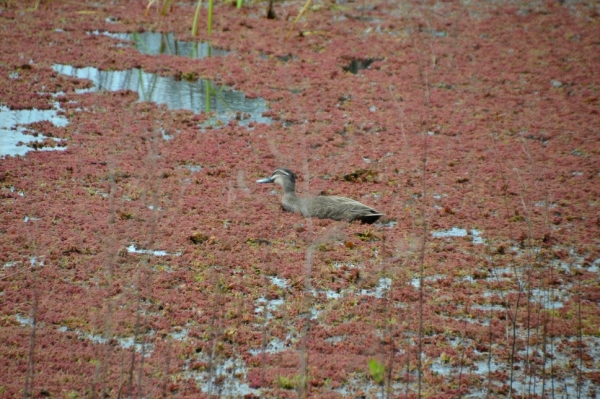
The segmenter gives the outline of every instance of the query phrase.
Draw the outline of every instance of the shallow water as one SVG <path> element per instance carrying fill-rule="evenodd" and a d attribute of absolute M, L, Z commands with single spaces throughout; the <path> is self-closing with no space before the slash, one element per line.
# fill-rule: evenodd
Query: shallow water
<path fill-rule="evenodd" d="M 230 53 L 224 50 L 212 47 L 209 43 L 205 42 L 183 41 L 176 39 L 173 33 L 148 32 L 118 33 L 97 30 L 87 33 L 97 35 L 102 35 L 125 41 L 133 42 L 132 46 L 143 54 L 156 55 L 162 54 L 178 56 L 182 56 L 199 59 L 211 56 L 222 56 Z M 122 47 L 128 46 L 128 43 L 123 43 Z"/>
<path fill-rule="evenodd" d="M 460 228 L 454 227 L 448 230 L 432 231 L 431 234 L 433 238 L 438 238 L 461 237 L 465 237 L 468 235 L 472 235 L 473 239 L 473 243 L 477 244 L 481 244 L 484 242 L 481 236 L 481 231 L 474 229 L 469 230 Z"/>
<path fill-rule="evenodd" d="M 53 69 L 58 73 L 73 77 L 90 80 L 95 84 L 93 88 L 79 91 L 86 92 L 129 90 L 137 92 L 140 101 L 147 101 L 165 105 L 170 109 L 187 109 L 196 113 L 207 112 L 212 112 L 215 116 L 214 124 L 223 124 L 233 119 L 238 119 L 240 124 L 245 125 L 251 122 L 271 124 L 271 119 L 261 115 L 268 110 L 266 103 L 263 99 L 251 99 L 246 97 L 244 93 L 227 88 L 214 86 L 210 81 L 200 79 L 195 81 L 177 80 L 172 77 L 164 77 L 135 68 L 123 71 L 101 71 L 94 67 L 75 68 L 69 65 L 54 64 Z"/>
<path fill-rule="evenodd" d="M 29 110 L 11 110 L 4 106 L 0 106 L 0 156 L 22 156 L 31 151 L 35 151 L 35 149 L 26 145 L 27 143 L 40 142 L 47 138 L 40 131 L 37 137 L 25 133 L 26 129 L 24 126 L 31 123 L 47 120 L 59 127 L 63 127 L 67 125 L 68 121 L 65 117 L 58 115 L 56 110 L 39 110 L 35 109 Z M 49 147 L 39 148 L 38 151 L 66 150 L 66 146 L 59 146 L 55 147 Z M 61 140 L 54 138 L 54 141 L 61 142 Z"/>

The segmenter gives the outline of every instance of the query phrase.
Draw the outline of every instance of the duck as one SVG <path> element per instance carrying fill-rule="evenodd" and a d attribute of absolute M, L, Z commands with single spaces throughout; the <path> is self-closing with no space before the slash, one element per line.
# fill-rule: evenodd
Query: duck
<path fill-rule="evenodd" d="M 306 217 L 314 217 L 324 219 L 331 219 L 339 221 L 344 220 L 350 222 L 357 220 L 363 223 L 372 224 L 384 215 L 373 208 L 349 198 L 338 196 L 325 196 L 321 195 L 312 197 L 301 197 L 296 194 L 295 187 L 297 176 L 294 172 L 287 168 L 282 167 L 275 170 L 269 177 L 257 180 L 256 183 L 273 183 L 277 184 L 283 188 L 284 194 L 282 200 L 282 206 L 285 211 L 299 213 Z"/>

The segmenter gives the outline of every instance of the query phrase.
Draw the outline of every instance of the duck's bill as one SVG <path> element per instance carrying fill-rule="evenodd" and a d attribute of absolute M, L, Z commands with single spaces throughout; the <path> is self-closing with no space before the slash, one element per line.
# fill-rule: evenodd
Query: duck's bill
<path fill-rule="evenodd" d="M 265 178 L 257 180 L 256 183 L 272 183 L 273 181 L 274 180 L 270 177 L 266 178 Z"/>

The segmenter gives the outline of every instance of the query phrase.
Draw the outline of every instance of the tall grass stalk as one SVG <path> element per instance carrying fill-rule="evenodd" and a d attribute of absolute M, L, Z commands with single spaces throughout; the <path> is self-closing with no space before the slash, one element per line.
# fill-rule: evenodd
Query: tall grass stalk
<path fill-rule="evenodd" d="M 207 33 L 210 38 L 211 32 L 212 34 L 213 16 L 213 10 L 214 0 L 208 0 L 208 7 L 207 26 Z"/>
<path fill-rule="evenodd" d="M 268 341 L 268 313 L 269 311 L 268 306 L 268 302 L 265 299 L 263 309 L 263 324 L 262 328 L 261 351 L 261 358 L 260 362 L 261 366 L 260 377 L 261 375 L 261 380 L 260 384 L 261 386 L 265 383 L 266 373 L 266 363 L 267 361 L 266 356 L 267 352 L 266 352 Z M 265 275 L 263 275 L 263 287 L 265 287 L 265 298 L 268 298 L 268 281 Z M 264 398 L 264 394 L 261 389 L 261 399 Z"/>
<path fill-rule="evenodd" d="M 167 349 L 165 353 L 165 361 L 162 382 L 162 390 L 161 388 L 163 398 L 167 397 L 167 393 L 169 392 L 168 385 L 170 374 L 171 358 L 172 346 L 172 342 L 167 342 Z"/>
<path fill-rule="evenodd" d="M 32 279 L 31 285 L 33 293 L 32 304 L 30 312 L 30 318 L 31 328 L 29 336 L 29 346 L 27 356 L 27 364 L 24 388 L 23 391 L 23 398 L 29 398 L 35 396 L 33 392 L 34 388 L 35 368 L 35 355 L 36 339 L 38 319 L 38 312 L 40 293 L 40 283 L 38 279 L 38 274 L 44 263 L 40 259 L 39 248 L 36 237 L 39 237 L 39 228 L 37 224 L 31 223 L 31 227 L 34 231 L 29 230 L 30 238 L 30 246 L 33 250 L 33 255 L 30 262 Z"/>
<path fill-rule="evenodd" d="M 145 14 L 146 16 L 149 15 L 150 9 L 151 8 L 153 4 L 157 3 L 157 11 L 158 9 L 158 0 L 150 0 L 148 3 L 147 7 L 146 5 L 146 10 Z"/>
<path fill-rule="evenodd" d="M 291 35 L 291 34 L 295 27 L 298 21 L 311 4 L 312 0 L 307 0 L 307 1 L 296 18 L 295 19 L 287 35 L 285 40 L 287 41 Z"/>
<path fill-rule="evenodd" d="M 577 377 L 577 399 L 581 398 L 582 390 L 583 379 L 582 372 L 584 366 L 583 363 L 583 335 L 582 326 L 581 303 L 581 294 L 576 296 L 577 304 L 577 340 L 578 344 L 577 349 L 578 360 Z M 582 291 L 582 280 L 578 278 L 578 292 L 581 293 Z"/>
<path fill-rule="evenodd" d="M 171 6 L 172 0 L 166 0 L 163 2 L 163 6 L 160 13 L 162 16 L 166 16 L 169 8 Z"/>
<path fill-rule="evenodd" d="M 428 192 L 427 177 L 428 145 L 428 135 L 426 129 L 421 132 L 422 138 L 421 161 L 420 169 L 421 177 L 421 198 L 420 217 L 422 225 L 421 228 L 421 241 L 418 260 L 419 268 L 419 296 L 418 319 L 418 343 L 417 366 L 418 371 L 417 388 L 417 396 L 421 398 L 422 392 L 423 360 L 423 328 L 424 292 L 424 272 L 428 230 L 427 213 L 427 196 Z M 428 52 L 423 52 L 420 44 L 416 43 L 415 34 L 411 32 L 408 37 L 416 51 L 417 66 L 420 84 L 423 89 L 423 104 L 425 111 L 424 120 L 421 121 L 422 125 L 428 127 L 431 122 L 431 82 L 436 69 L 435 52 L 432 44 L 430 41 Z M 425 20 L 426 20 L 428 31 L 432 30 L 431 14 L 427 13 Z M 428 62 L 428 57 L 431 62 Z"/>
<path fill-rule="evenodd" d="M 536 191 L 538 183 L 542 185 L 543 200 L 545 204 L 545 212 L 542 216 L 542 222 L 545 236 L 551 234 L 551 229 L 549 225 L 549 209 L 550 197 L 544 175 L 536 163 L 525 139 L 521 134 L 522 149 L 527 158 L 530 169 L 529 174 L 534 177 L 533 187 L 526 184 L 518 169 L 514 171 L 521 188 L 519 196 L 527 228 L 526 256 L 524 260 L 522 278 L 526 278 L 525 284 L 527 288 L 526 328 L 527 332 L 526 339 L 526 355 L 524 361 L 527 370 L 531 370 L 528 387 L 529 394 L 535 393 L 535 370 L 531 371 L 535 364 L 530 358 L 531 334 L 531 299 L 533 295 L 534 284 L 533 275 L 534 270 L 541 269 L 543 260 L 540 251 L 535 242 L 534 231 L 534 215 L 532 211 L 535 201 L 530 195 Z M 550 315 L 551 328 L 553 327 L 554 317 L 552 300 L 553 296 L 553 287 L 547 287 L 546 280 L 542 278 L 542 285 L 537 288 L 540 293 L 548 291 L 547 300 L 542 299 L 538 306 L 538 314 L 543 311 L 545 316 Z M 551 376 L 552 395 L 554 395 L 554 370 L 552 364 L 554 358 L 550 356 L 551 369 L 550 378 Z M 511 368 L 510 388 L 512 392 L 513 370 L 513 356 L 511 352 Z M 550 335 L 551 354 L 554 352 L 554 345 L 553 334 Z M 554 268 L 549 266 L 550 277 L 554 272 Z M 513 324 L 513 353 L 515 337 Z M 543 378 L 547 375 L 542 369 Z M 542 384 L 543 390 L 545 384 L 543 379 Z M 523 194 L 530 194 L 527 198 Z"/>
<path fill-rule="evenodd" d="M 418 350 L 417 365 L 418 371 L 417 392 L 417 396 L 421 398 L 422 386 L 423 362 L 422 363 L 423 345 L 423 321 L 424 299 L 424 279 L 425 257 L 427 241 L 427 216 L 426 203 L 428 186 L 427 185 L 427 174 L 428 142 L 428 133 L 423 130 L 422 135 L 421 170 L 421 202 L 420 217 L 422 225 L 421 228 L 421 242 L 419 252 L 419 287 L 418 330 Z M 423 65 L 422 57 L 418 56 L 417 62 L 421 84 L 423 88 L 424 104 L 426 113 L 424 123 L 427 126 L 430 120 L 430 79 L 427 64 Z M 411 40 L 415 45 L 413 36 L 411 33 Z"/>
<path fill-rule="evenodd" d="M 394 366 L 394 361 L 396 353 L 396 347 L 394 344 L 394 339 L 395 333 L 398 329 L 396 325 L 397 321 L 392 317 L 393 313 L 393 309 L 392 298 L 390 298 L 392 294 L 394 286 L 394 279 L 392 279 L 389 289 L 386 291 L 384 301 L 384 317 L 389 314 L 390 319 L 385 321 L 385 325 L 389 341 L 389 348 L 388 352 L 389 356 L 387 363 L 385 379 L 384 383 L 385 389 L 385 394 L 384 398 L 390 399 L 392 392 L 392 377 Z M 383 248 L 382 252 L 385 257 L 385 234 L 383 237 Z"/>
<path fill-rule="evenodd" d="M 305 279 L 304 294 L 305 298 L 304 313 L 304 317 L 302 329 L 301 353 L 300 366 L 300 378 L 298 382 L 298 398 L 305 399 L 308 397 L 308 368 L 309 364 L 308 353 L 308 338 L 312 311 L 311 288 L 312 262 L 312 257 L 316 244 L 312 244 L 308 246 L 305 255 Z"/>
<path fill-rule="evenodd" d="M 136 354 L 136 343 L 140 332 L 141 322 L 141 295 L 139 292 L 140 279 L 141 279 L 140 271 L 138 271 L 137 276 L 138 283 L 137 284 L 138 291 L 137 295 L 136 304 L 136 315 L 134 327 L 133 344 L 131 348 L 131 359 L 128 374 L 128 388 L 127 392 L 131 397 L 133 394 L 133 386 L 135 366 Z"/>
<path fill-rule="evenodd" d="M 518 288 L 517 295 L 517 300 L 515 305 L 515 309 L 513 315 L 509 319 L 512 325 L 512 332 L 511 330 L 512 337 L 510 343 L 510 350 L 509 367 L 510 371 L 509 378 L 509 393 L 508 397 L 512 397 L 513 386 L 514 378 L 514 365 L 515 359 L 517 340 L 517 320 L 521 302 L 520 304 L 521 299 L 525 292 L 525 286 L 517 279 Z"/>
<path fill-rule="evenodd" d="M 555 397 L 555 376 L 556 378 L 554 363 L 555 355 L 555 339 L 554 341 L 555 331 L 554 325 L 555 317 L 554 306 L 552 303 L 552 299 L 554 296 L 554 289 L 551 287 L 549 291 L 548 299 L 550 307 L 550 332 L 551 330 L 550 339 L 550 352 L 553 356 L 550 356 L 550 363 L 551 393 L 551 397 Z M 550 281 L 554 280 L 553 272 L 554 274 L 554 268 L 550 267 L 551 276 Z"/>
<path fill-rule="evenodd" d="M 468 335 L 468 325 L 467 316 L 469 312 L 469 307 L 465 303 L 465 315 L 463 323 L 463 330 L 461 333 L 461 339 L 458 345 L 460 349 L 459 368 L 459 376 L 458 383 L 459 397 L 462 397 L 463 373 L 463 367 L 465 364 L 465 354 L 466 350 L 465 345 L 465 339 Z"/>
<path fill-rule="evenodd" d="M 27 358 L 27 368 L 24 388 L 23 393 L 23 398 L 33 397 L 34 380 L 35 370 L 35 358 L 34 360 L 37 325 L 37 318 L 39 298 L 39 293 L 36 274 L 38 272 L 34 269 L 32 269 L 34 278 L 33 283 L 33 301 L 30 315 L 31 323 L 31 327 L 29 339 L 29 346 Z"/>
<path fill-rule="evenodd" d="M 114 236 L 116 236 L 115 229 L 116 212 L 115 201 L 116 186 L 114 154 L 110 154 L 108 161 L 108 179 L 110 187 L 108 195 L 108 236 L 104 242 L 105 253 L 104 270 L 104 276 L 106 280 L 106 287 L 110 290 L 113 284 L 114 269 L 117 262 L 118 252 L 118 246 Z M 103 328 L 102 337 L 105 344 L 96 367 L 92 384 L 91 391 L 96 393 L 95 386 L 100 381 L 100 398 L 106 397 L 107 391 L 106 381 L 108 370 L 109 359 L 111 355 L 113 346 L 109 344 L 112 337 L 113 299 L 109 296 L 106 300 L 106 308 L 103 319 L 104 324 Z"/>
<path fill-rule="evenodd" d="M 214 288 L 214 304 L 210 321 L 210 325 L 209 329 L 210 333 L 210 350 L 208 362 L 209 380 L 207 388 L 209 395 L 213 395 L 215 389 L 219 390 L 219 383 L 217 373 L 220 360 L 219 349 L 220 337 L 222 336 L 223 326 L 222 327 L 223 320 L 222 309 L 226 300 L 223 296 L 222 277 L 221 267 L 217 266 L 211 266 L 212 284 Z"/>
<path fill-rule="evenodd" d="M 301 342 L 300 361 L 300 379 L 298 383 L 298 398 L 305 399 L 309 397 L 309 387 L 308 380 L 309 376 L 308 369 L 309 365 L 308 350 L 308 339 L 312 310 L 312 270 L 313 254 L 319 242 L 315 235 L 315 230 L 313 222 L 311 218 L 307 216 L 306 221 L 309 243 L 305 252 L 304 285 L 304 309 L 303 307 L 304 316 Z M 304 188 L 305 192 L 309 192 L 309 173 L 308 156 L 306 152 L 307 144 L 305 139 L 305 135 L 303 135 L 303 173 L 305 177 L 304 182 Z M 326 233 L 322 236 L 326 240 Z"/>
<path fill-rule="evenodd" d="M 422 372 L 423 332 L 423 319 L 424 297 L 424 273 L 425 253 L 427 242 L 426 200 L 427 189 L 426 176 L 427 152 L 427 133 L 423 132 L 422 174 L 422 208 L 421 212 L 422 232 L 422 239 L 419 258 L 419 304 L 418 315 L 419 313 L 418 328 L 418 397 L 421 397 Z M 429 87 L 429 83 L 427 83 L 427 87 Z"/>
<path fill-rule="evenodd" d="M 198 25 L 199 15 L 202 8 L 202 0 L 198 0 L 196 7 L 196 9 L 194 15 L 192 28 L 191 35 L 195 37 L 196 36 L 198 35 Z"/>
<path fill-rule="evenodd" d="M 488 350 L 487 363 L 487 373 L 486 377 L 487 381 L 485 398 L 490 398 L 492 388 L 491 383 L 492 379 L 491 378 L 491 369 L 492 353 L 493 331 L 492 332 L 494 318 L 493 309 L 491 305 L 491 300 L 488 315 L 488 341 L 488 345 L 487 352 Z"/>

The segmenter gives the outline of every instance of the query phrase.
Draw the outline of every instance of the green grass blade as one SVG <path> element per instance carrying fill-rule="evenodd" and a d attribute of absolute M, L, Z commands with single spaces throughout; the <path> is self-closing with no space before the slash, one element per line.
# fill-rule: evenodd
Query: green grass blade
<path fill-rule="evenodd" d="M 198 34 L 198 21 L 200 12 L 202 5 L 202 0 L 198 0 L 194 16 L 192 30 L 191 35 L 193 36 L 197 36 Z"/>
<path fill-rule="evenodd" d="M 209 6 L 208 11 L 208 21 L 207 32 L 209 36 L 210 36 L 212 32 L 213 12 L 213 0 L 209 0 L 208 2 Z"/>
<path fill-rule="evenodd" d="M 166 16 L 169 8 L 172 2 L 172 0 L 165 0 L 163 4 L 162 11 L 161 9 L 161 14 L 162 16 Z"/>
<path fill-rule="evenodd" d="M 298 15 L 295 19 L 291 27 L 285 40 L 287 41 L 289 38 L 291 34 L 297 23 L 301 17 L 311 4 L 312 0 L 307 0 L 305 4 Z"/>

